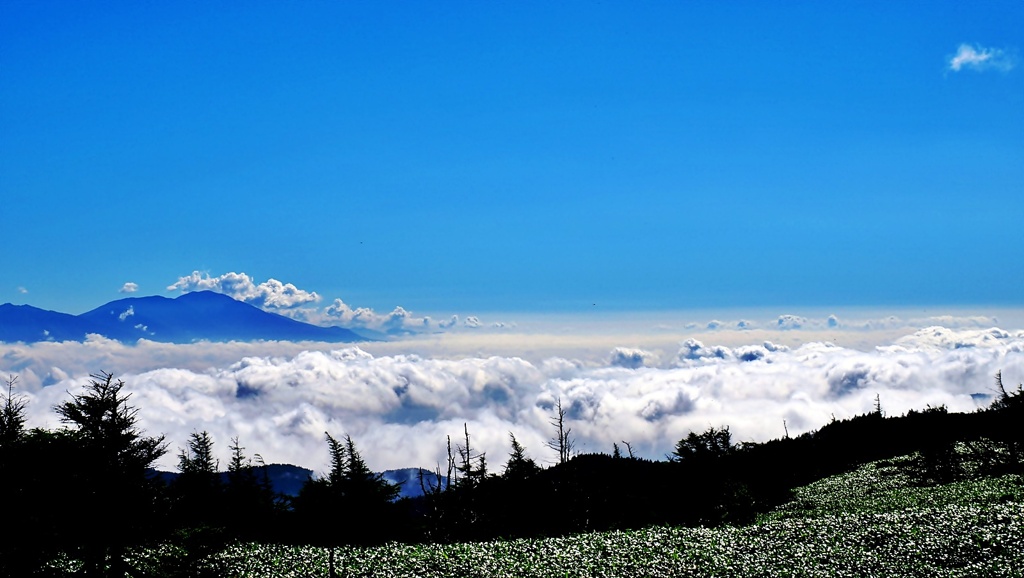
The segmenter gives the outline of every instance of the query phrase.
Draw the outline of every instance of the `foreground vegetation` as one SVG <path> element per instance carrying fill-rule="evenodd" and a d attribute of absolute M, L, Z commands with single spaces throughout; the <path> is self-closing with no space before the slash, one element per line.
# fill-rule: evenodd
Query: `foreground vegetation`
<path fill-rule="evenodd" d="M 962 481 L 931 487 L 919 487 L 912 474 L 916 456 L 867 464 L 853 472 L 834 476 L 797 489 L 793 500 L 763 515 L 756 523 L 740 527 L 697 528 L 667 527 L 582 534 L 564 537 L 434 545 L 389 544 L 376 547 L 340 547 L 333 550 L 335 570 L 339 576 L 379 577 L 412 576 L 518 577 L 683 576 L 851 576 L 1024 576 L 1024 481 L 1018 474 Z M 248 577 L 329 576 L 332 550 L 327 548 L 239 543 L 208 560 L 204 568 L 212 575 Z"/>
<path fill-rule="evenodd" d="M 726 426 L 681 438 L 666 461 L 645 460 L 620 453 L 579 455 L 572 450 L 571 429 L 559 402 L 552 423 L 557 432 L 550 445 L 560 456 L 555 466 L 540 468 L 510 434 L 512 451 L 502 473 L 488 472 L 486 455 L 473 450 L 467 427 L 459 444 L 448 441 L 447 475 L 421 482 L 424 496 L 396 501 L 397 488 L 367 468 L 351 437 L 326 435 L 332 470 L 322 478 L 308 480 L 296 497 L 275 495 L 265 469 L 246 456 L 235 437 L 227 472 L 219 472 L 210 435 L 195 431 L 179 454 L 179 474 L 169 482 L 148 468 L 169 449 L 166 440 L 142 433 L 121 381 L 98 373 L 85 390 L 53 408 L 66 426 L 58 430 L 24 429 L 24 400 L 14 393 L 12 376 L 0 396 L 0 499 L 8 529 L 0 543 L 0 576 L 444 576 L 671 576 L 1013 575 L 1010 568 L 1024 568 L 1024 500 L 1021 477 L 1024 472 L 1024 386 L 1008 392 L 997 375 L 998 395 L 989 407 L 969 414 L 950 414 L 941 406 L 889 418 L 876 397 L 874 412 L 832 422 L 813 432 L 762 443 L 733 444 Z"/>

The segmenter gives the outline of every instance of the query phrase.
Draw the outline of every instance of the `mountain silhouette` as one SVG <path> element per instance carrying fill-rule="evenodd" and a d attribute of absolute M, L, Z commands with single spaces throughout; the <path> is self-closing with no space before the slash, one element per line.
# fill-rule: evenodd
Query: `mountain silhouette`
<path fill-rule="evenodd" d="M 271 464 L 253 466 L 258 477 L 265 476 L 274 492 L 285 496 L 294 497 L 298 495 L 302 487 L 310 477 L 317 477 L 313 470 L 296 465 L 275 463 Z M 419 474 L 423 472 L 425 485 L 430 486 L 437 483 L 437 474 L 428 470 L 419 468 L 390 469 L 380 473 L 387 482 L 399 486 L 399 498 L 405 497 L 412 498 L 422 496 L 424 492 L 419 482 Z M 180 472 L 162 471 L 150 468 L 149 475 L 158 478 L 168 485 L 180 476 Z M 219 472 L 221 484 L 229 484 L 228 472 Z M 441 484 L 447 483 L 447 476 L 440 476 Z"/>
<path fill-rule="evenodd" d="M 85 341 L 87 334 L 98 334 L 107 338 L 132 344 L 140 338 L 158 342 L 187 343 L 198 341 L 246 341 L 265 340 L 343 342 L 366 341 L 364 337 L 346 328 L 317 326 L 265 311 L 222 294 L 209 291 L 185 293 L 175 299 L 159 296 L 128 298 L 113 301 L 78 316 L 46 310 L 26 305 L 0 304 L 0 341 L 32 343 L 42 341 Z"/>

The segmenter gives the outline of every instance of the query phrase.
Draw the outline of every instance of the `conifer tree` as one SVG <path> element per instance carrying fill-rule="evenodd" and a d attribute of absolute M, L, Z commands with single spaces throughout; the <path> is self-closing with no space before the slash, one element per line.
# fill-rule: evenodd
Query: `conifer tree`
<path fill-rule="evenodd" d="M 34 467 L 34 448 L 30 447 L 24 431 L 26 400 L 13 392 L 17 377 L 11 374 L 6 381 L 6 392 L 0 392 L 0 508 L 9 530 L 0 542 L 0 576 L 15 576 L 27 573 L 49 555 L 46 542 L 40 542 L 40 538 L 53 542 L 53 534 L 47 526 L 51 526 L 49 516 L 40 516 L 39 508 L 34 512 L 30 511 L 32 498 L 37 497 L 32 491 L 39 487 L 34 478 L 40 468 Z"/>
<path fill-rule="evenodd" d="M 330 457 L 331 469 L 325 476 L 307 481 L 293 503 L 295 510 L 304 523 L 322 525 L 333 530 L 313 536 L 313 541 L 330 544 L 340 541 L 351 543 L 372 543 L 381 541 L 393 530 L 390 525 L 394 515 L 393 503 L 399 492 L 399 487 L 390 483 L 380 474 L 372 472 L 358 451 L 350 435 L 346 435 L 342 442 L 325 431 Z"/>
<path fill-rule="evenodd" d="M 250 502 L 250 506 L 262 509 L 274 503 L 274 498 L 265 463 L 259 454 L 255 454 L 255 459 L 246 456 L 244 452 L 245 448 L 240 446 L 239 439 L 236 435 L 231 440 L 231 445 L 228 449 L 231 453 L 227 472 L 228 490 L 233 493 L 246 498 Z M 258 473 L 257 469 L 262 470 L 262 476 Z"/>
<path fill-rule="evenodd" d="M 673 453 L 668 456 L 670 460 L 677 462 L 705 465 L 733 452 L 735 448 L 731 441 L 731 434 L 728 426 L 717 428 L 712 426 L 700 434 L 691 431 L 686 438 L 681 439 L 676 445 Z"/>
<path fill-rule="evenodd" d="M 180 523 L 190 527 L 219 526 L 223 524 L 223 490 L 218 470 L 219 464 L 213 453 L 214 441 L 207 431 L 190 433 L 187 448 L 180 450 L 178 465 L 180 474 L 172 484 L 172 489 L 177 499 L 176 508 Z"/>
<path fill-rule="evenodd" d="M 67 506 L 68 523 L 76 525 L 80 530 L 76 535 L 84 565 L 82 574 L 97 576 L 124 576 L 128 569 L 125 553 L 126 548 L 145 539 L 153 529 L 156 488 L 154 482 L 147 475 L 147 469 L 167 451 L 163 436 L 147 437 L 137 426 L 137 409 L 127 404 L 131 394 L 122 393 L 124 382 L 113 378 L 111 373 L 93 374 L 83 393 L 71 395 L 71 399 L 54 407 L 61 420 L 74 428 L 68 432 L 77 441 L 81 463 L 68 475 L 72 477 L 67 486 L 71 491 Z"/>
<path fill-rule="evenodd" d="M 19 439 L 24 434 L 25 412 L 26 402 L 23 397 L 14 393 L 13 389 L 18 376 L 10 375 L 6 381 L 7 392 L 0 392 L 0 400 L 3 404 L 0 408 L 0 447 L 10 445 Z"/>
<path fill-rule="evenodd" d="M 209 433 L 205 430 L 201 432 L 193 432 L 190 436 L 187 449 L 183 449 L 179 454 L 179 471 L 183 474 L 201 476 L 205 478 L 215 478 L 220 464 L 213 454 L 213 440 Z"/>
<path fill-rule="evenodd" d="M 230 456 L 227 472 L 227 483 L 224 489 L 226 517 L 235 535 L 255 539 L 271 531 L 279 514 L 278 501 L 270 482 L 266 466 L 259 454 L 255 454 L 255 460 L 246 456 L 237 436 L 231 439 Z"/>
<path fill-rule="evenodd" d="M 245 477 L 252 473 L 252 459 L 245 456 L 243 451 L 245 448 L 239 445 L 239 438 L 236 436 L 231 439 L 231 446 L 228 447 L 231 454 L 228 466 L 228 474 L 229 484 L 240 484 Z"/>
<path fill-rule="evenodd" d="M 503 476 L 507 479 L 520 481 L 530 477 L 540 469 L 534 460 L 526 456 L 525 448 L 519 443 L 514 434 L 510 432 L 511 451 L 509 455 L 509 459 L 506 464 Z"/>
<path fill-rule="evenodd" d="M 1021 431 L 1020 424 L 1024 418 L 1024 385 L 1018 384 L 1016 390 L 1007 390 L 1003 383 L 1002 372 L 998 371 L 995 377 L 997 396 L 989 408 L 989 413 L 992 417 L 989 427 L 991 432 L 1001 445 L 1005 448 L 1007 465 L 1016 470 L 1024 468 L 1024 435 Z"/>

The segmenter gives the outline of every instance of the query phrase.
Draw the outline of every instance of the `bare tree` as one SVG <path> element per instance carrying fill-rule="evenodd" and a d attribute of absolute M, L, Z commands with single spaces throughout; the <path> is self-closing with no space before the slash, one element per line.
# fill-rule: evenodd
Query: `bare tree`
<path fill-rule="evenodd" d="M 450 436 L 447 436 L 447 476 L 442 476 L 440 463 L 438 463 L 433 473 L 434 479 L 428 483 L 426 479 L 428 472 L 422 468 L 419 468 L 418 477 L 421 489 L 425 495 L 438 496 L 443 492 L 448 490 L 454 482 L 454 478 L 457 474 L 455 458 L 452 452 Z"/>
<path fill-rule="evenodd" d="M 487 475 L 486 468 L 486 452 L 473 452 L 470 443 L 470 436 L 468 432 L 468 424 L 464 424 L 464 437 L 465 445 L 457 446 L 457 451 L 459 455 L 460 464 L 456 468 L 457 472 L 462 476 L 461 484 L 466 487 L 474 487 L 480 483 Z"/>
<path fill-rule="evenodd" d="M 623 440 L 622 442 L 626 447 L 627 449 L 627 453 L 630 459 L 635 459 L 635 455 L 630 442 Z"/>
<path fill-rule="evenodd" d="M 551 449 L 559 453 L 558 463 L 561 464 L 567 462 L 572 457 L 575 445 L 575 443 L 571 436 L 571 428 L 566 427 L 565 422 L 566 412 L 563 408 L 559 397 L 556 402 L 556 414 L 549 423 L 556 427 L 556 435 L 545 444 Z"/>

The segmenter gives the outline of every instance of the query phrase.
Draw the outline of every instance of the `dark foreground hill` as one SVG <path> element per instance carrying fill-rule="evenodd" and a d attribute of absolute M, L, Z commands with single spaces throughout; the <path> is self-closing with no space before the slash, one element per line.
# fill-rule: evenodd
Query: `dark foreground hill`
<path fill-rule="evenodd" d="M 132 343 L 140 339 L 172 343 L 188 343 L 198 341 L 243 341 L 266 340 L 339 342 L 366 341 L 364 337 L 346 328 L 317 326 L 265 311 L 222 294 L 206 291 L 185 294 L 174 299 L 158 296 L 129 298 L 113 301 L 80 315 L 73 315 L 45 310 L 26 305 L 0 304 L 0 341 L 32 343 L 43 341 L 84 341 L 89 334 L 97 334 L 113 340 Z"/>

